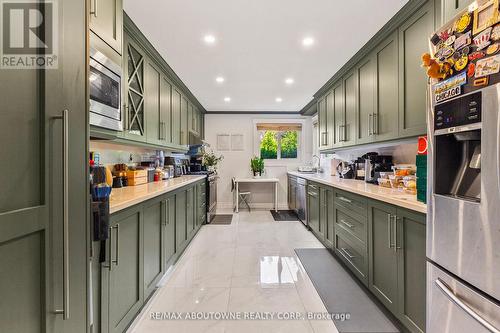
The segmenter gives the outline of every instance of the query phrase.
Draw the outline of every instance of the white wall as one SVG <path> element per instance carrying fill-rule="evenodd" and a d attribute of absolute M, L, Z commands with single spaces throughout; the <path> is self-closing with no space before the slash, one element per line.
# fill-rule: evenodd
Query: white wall
<path fill-rule="evenodd" d="M 216 153 L 224 155 L 224 159 L 219 166 L 218 171 L 220 177 L 218 185 L 218 208 L 232 208 L 231 177 L 251 177 L 250 160 L 254 155 L 254 120 L 301 120 L 305 122 L 301 134 L 304 138 L 301 159 L 293 162 L 282 160 L 269 162 L 265 162 L 265 177 L 275 177 L 280 179 L 278 196 L 280 209 L 287 209 L 287 170 L 295 170 L 300 165 L 310 163 L 312 158 L 312 131 L 311 118 L 293 115 L 236 114 L 228 115 L 222 114 L 205 114 L 205 139 L 211 146 Z M 271 208 L 273 203 L 273 188 L 271 184 L 258 184 L 250 185 L 241 185 L 241 191 L 246 189 L 252 192 L 251 200 L 251 206 L 255 208 Z M 218 152 L 216 146 L 217 134 L 243 134 L 244 146 L 243 151 L 230 151 Z"/>

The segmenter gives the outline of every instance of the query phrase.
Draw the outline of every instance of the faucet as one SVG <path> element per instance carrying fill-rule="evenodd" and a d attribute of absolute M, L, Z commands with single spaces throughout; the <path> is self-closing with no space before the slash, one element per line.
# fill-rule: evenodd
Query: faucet
<path fill-rule="evenodd" d="M 318 173 L 324 172 L 323 171 L 320 165 L 320 157 L 316 155 L 313 155 L 312 158 L 312 162 L 313 168 L 316 168 L 316 171 Z M 316 158 L 317 160 L 317 167 L 315 167 L 315 166 L 314 162 Z"/>

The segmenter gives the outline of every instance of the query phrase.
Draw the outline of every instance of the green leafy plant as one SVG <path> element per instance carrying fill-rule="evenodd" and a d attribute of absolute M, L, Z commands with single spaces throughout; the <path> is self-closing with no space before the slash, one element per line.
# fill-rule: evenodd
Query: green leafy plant
<path fill-rule="evenodd" d="M 209 152 L 205 151 L 203 152 L 202 159 L 202 165 L 208 167 L 213 167 L 215 170 L 218 164 L 218 163 L 224 159 L 224 155 L 217 156 L 212 149 Z"/>
<path fill-rule="evenodd" d="M 258 174 L 261 175 L 264 170 L 264 161 L 262 158 L 255 156 L 251 159 L 250 163 L 251 169 L 255 176 Z"/>
<path fill-rule="evenodd" d="M 262 138 L 260 146 L 260 154 L 262 158 L 269 159 L 277 159 L 278 143 L 275 131 L 265 131 Z"/>

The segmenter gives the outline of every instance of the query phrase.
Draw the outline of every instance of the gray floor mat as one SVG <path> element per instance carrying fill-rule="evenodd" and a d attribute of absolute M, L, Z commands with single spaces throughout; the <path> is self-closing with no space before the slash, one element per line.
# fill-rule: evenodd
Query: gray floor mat
<path fill-rule="evenodd" d="M 233 215 L 231 214 L 225 214 L 221 215 L 215 215 L 214 219 L 210 222 L 210 224 L 227 225 L 231 224 L 232 222 Z"/>
<path fill-rule="evenodd" d="M 400 332 L 399 330 L 366 293 L 353 279 L 353 278 L 332 255 L 327 249 L 321 248 L 312 248 L 308 249 L 294 249 L 329 313 L 350 313 L 350 319 L 343 321 L 334 321 L 340 333 L 387 333 Z"/>

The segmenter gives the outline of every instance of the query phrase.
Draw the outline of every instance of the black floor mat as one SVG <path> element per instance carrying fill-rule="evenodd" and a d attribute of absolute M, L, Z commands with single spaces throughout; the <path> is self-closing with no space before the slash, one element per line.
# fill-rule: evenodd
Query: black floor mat
<path fill-rule="evenodd" d="M 277 212 L 274 210 L 272 210 L 270 211 L 275 221 L 299 221 L 299 220 L 296 213 L 292 210 L 278 210 Z"/>
<path fill-rule="evenodd" d="M 232 222 L 233 215 L 231 214 L 223 214 L 219 215 L 215 215 L 214 219 L 212 220 L 210 224 L 225 225 L 230 225 Z"/>
<path fill-rule="evenodd" d="M 356 332 L 377 333 L 391 333 L 400 331 L 377 305 L 357 283 L 353 278 L 332 255 L 326 248 L 309 248 L 307 249 L 294 249 L 298 256 L 326 308 L 329 313 L 350 313 L 350 319 L 342 321 L 338 320 L 334 320 L 335 325 L 340 333 Z"/>

